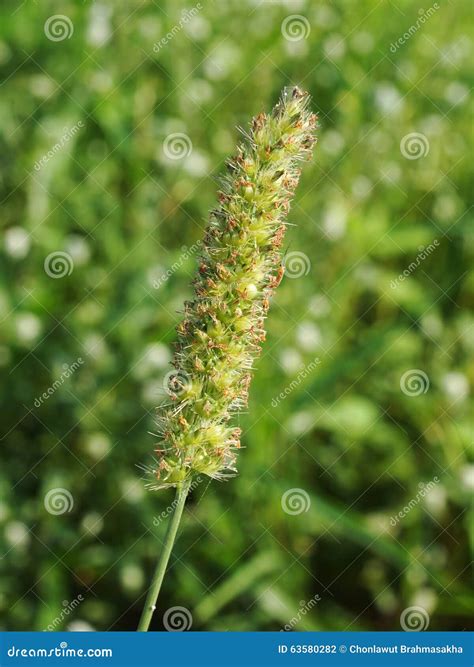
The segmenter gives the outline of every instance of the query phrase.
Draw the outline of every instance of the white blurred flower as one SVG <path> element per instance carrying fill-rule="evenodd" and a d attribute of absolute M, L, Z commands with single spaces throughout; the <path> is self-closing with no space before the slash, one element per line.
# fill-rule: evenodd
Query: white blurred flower
<path fill-rule="evenodd" d="M 472 40 L 470 35 L 465 34 L 460 36 L 453 42 L 446 44 L 445 51 L 449 53 L 449 60 L 448 64 L 455 67 L 471 56 L 472 52 Z"/>
<path fill-rule="evenodd" d="M 455 219 L 459 213 L 459 201 L 455 197 L 448 194 L 444 194 L 437 197 L 433 205 L 433 215 L 440 220 L 447 222 Z"/>
<path fill-rule="evenodd" d="M 372 181 L 367 177 L 363 175 L 359 175 L 353 180 L 351 189 L 353 194 L 356 198 L 361 200 L 366 198 L 370 193 L 373 187 Z"/>
<path fill-rule="evenodd" d="M 404 73 L 404 79 L 406 80 L 419 78 L 420 74 L 416 63 L 406 57 L 405 59 L 400 60 L 398 65 L 398 69 Z"/>
<path fill-rule="evenodd" d="M 147 346 L 140 354 L 139 360 L 134 366 L 132 372 L 133 376 L 139 380 L 144 380 L 150 377 L 156 376 L 156 370 L 170 369 L 170 363 L 172 356 L 171 350 L 165 345 L 161 343 L 154 343 Z"/>
<path fill-rule="evenodd" d="M 296 58 L 302 58 L 306 56 L 309 52 L 308 41 L 304 39 L 296 41 L 285 40 L 283 45 L 286 53 L 289 57 Z"/>
<path fill-rule="evenodd" d="M 122 480 L 120 484 L 121 488 L 121 493 L 123 497 L 123 500 L 133 504 L 140 502 L 146 494 L 145 488 L 141 480 L 133 478 L 127 478 Z"/>
<path fill-rule="evenodd" d="M 386 157 L 387 152 L 391 149 L 391 138 L 387 131 L 383 129 L 377 129 L 376 124 L 370 124 L 365 126 L 361 132 L 362 138 L 370 144 L 369 150 L 371 150 L 375 153 L 383 154 Z"/>
<path fill-rule="evenodd" d="M 306 351 L 312 351 L 316 349 L 321 345 L 322 337 L 320 329 L 313 322 L 307 321 L 299 324 L 297 328 L 296 337 L 301 348 Z"/>
<path fill-rule="evenodd" d="M 472 335 L 472 331 L 474 327 L 474 318 L 467 311 L 460 315 L 457 324 L 457 330 L 459 337 L 459 339 L 463 347 L 469 355 L 474 355 L 474 336 Z"/>
<path fill-rule="evenodd" d="M 160 286 L 163 285 L 166 280 L 164 280 L 164 276 L 166 276 L 166 267 L 160 265 L 156 265 L 149 268 L 147 272 L 146 277 L 147 283 L 149 287 L 156 289 L 156 285 Z"/>
<path fill-rule="evenodd" d="M 208 38 L 211 32 L 211 27 L 210 23 L 206 19 L 199 15 L 192 16 L 187 22 L 183 23 L 183 28 L 186 33 L 195 40 L 200 41 L 204 40 Z"/>
<path fill-rule="evenodd" d="M 423 588 L 415 593 L 412 599 L 412 604 L 415 606 L 421 607 L 429 613 L 432 613 L 437 605 L 438 597 L 436 593 L 433 589 Z"/>
<path fill-rule="evenodd" d="M 23 523 L 19 521 L 12 521 L 7 523 L 4 529 L 4 536 L 7 543 L 13 548 L 20 547 L 24 547 L 28 545 L 30 541 L 30 535 L 27 526 Z"/>
<path fill-rule="evenodd" d="M 314 296 L 310 299 L 309 306 L 309 310 L 311 314 L 315 317 L 320 317 L 328 314 L 331 309 L 331 305 L 328 299 L 325 295 L 319 294 Z"/>
<path fill-rule="evenodd" d="M 339 60 L 344 57 L 346 51 L 345 40 L 343 36 L 339 34 L 332 34 L 324 41 L 323 45 L 323 49 L 326 56 L 332 60 Z"/>
<path fill-rule="evenodd" d="M 315 8 L 314 15 L 314 22 L 319 26 L 323 28 L 330 28 L 336 25 L 338 25 L 339 21 L 337 14 L 330 6 L 326 4 L 327 5 L 320 5 Z"/>
<path fill-rule="evenodd" d="M 445 393 L 450 399 L 457 400 L 463 400 L 469 393 L 469 382 L 466 376 L 459 372 L 449 372 L 443 376 L 441 381 L 442 387 Z"/>
<path fill-rule="evenodd" d="M 343 136 L 338 132 L 334 130 L 327 130 L 323 135 L 320 141 L 320 149 L 324 152 L 330 155 L 334 156 L 338 154 L 342 151 L 345 146 L 345 140 Z"/>
<path fill-rule="evenodd" d="M 339 201 L 329 205 L 323 216 L 323 228 L 327 237 L 332 240 L 337 240 L 344 236 L 346 230 L 347 218 L 347 212 L 345 204 Z"/>
<path fill-rule="evenodd" d="M 154 343 L 149 345 L 145 348 L 144 359 L 145 363 L 156 369 L 162 369 L 167 367 L 172 357 L 170 349 L 162 343 Z"/>
<path fill-rule="evenodd" d="M 428 490 L 423 500 L 429 510 L 434 514 L 441 514 L 444 510 L 446 506 L 447 502 L 447 496 L 445 488 L 441 484 L 437 484 L 437 485 Z"/>
<path fill-rule="evenodd" d="M 92 535 L 98 535 L 102 531 L 104 526 L 104 522 L 102 516 L 95 512 L 91 512 L 84 516 L 81 522 L 81 527 L 85 533 L 88 533 Z"/>
<path fill-rule="evenodd" d="M 86 38 L 89 44 L 93 46 L 101 46 L 108 42 L 112 34 L 112 30 L 110 24 L 111 8 L 104 4 L 96 2 L 91 6 L 89 16 L 89 22 L 87 27 Z"/>
<path fill-rule="evenodd" d="M 113 78 L 108 72 L 101 70 L 94 70 L 91 74 L 88 82 L 91 89 L 97 92 L 104 94 L 110 92 L 114 84 Z"/>
<path fill-rule="evenodd" d="M 39 335 L 42 329 L 41 322 L 39 318 L 32 313 L 27 313 L 18 314 L 15 319 L 15 323 L 16 333 L 19 340 L 25 343 L 33 342 Z"/>
<path fill-rule="evenodd" d="M 225 79 L 231 70 L 235 69 L 239 62 L 241 53 L 235 45 L 225 42 L 213 49 L 208 57 L 204 62 L 203 68 L 207 76 L 212 80 L 220 80 Z"/>
<path fill-rule="evenodd" d="M 86 264 L 90 257 L 90 248 L 88 243 L 82 236 L 73 234 L 66 239 L 65 250 L 72 256 L 75 266 Z"/>
<path fill-rule="evenodd" d="M 404 104 L 401 94 L 393 84 L 387 82 L 383 82 L 376 85 L 375 90 L 375 103 L 382 113 L 389 115 L 396 114 L 403 108 Z"/>
<path fill-rule="evenodd" d="M 5 231 L 4 238 L 4 243 L 7 254 L 16 259 L 23 259 L 27 254 L 31 245 L 30 237 L 24 228 L 17 226 L 11 227 Z"/>
<path fill-rule="evenodd" d="M 392 183 L 396 183 L 400 182 L 402 174 L 401 167 L 397 163 L 393 162 L 389 162 L 382 167 L 380 171 L 381 180 L 387 182 Z"/>
<path fill-rule="evenodd" d="M 441 318 L 437 314 L 433 313 L 429 313 L 426 315 L 421 317 L 421 327 L 424 332 L 429 336 L 435 338 L 439 338 L 443 331 L 443 323 Z"/>
<path fill-rule="evenodd" d="M 44 74 L 38 74 L 32 76 L 28 79 L 30 91 L 36 97 L 44 99 L 49 98 L 54 92 L 57 86 L 57 84 L 48 76 Z"/>
<path fill-rule="evenodd" d="M 151 380 L 144 383 L 141 390 L 141 395 L 142 399 L 147 405 L 151 406 L 155 406 L 159 401 L 163 399 L 163 384 L 161 380 Z"/>
<path fill-rule="evenodd" d="M 439 114 L 431 114 L 426 116 L 422 119 L 421 128 L 421 132 L 428 136 L 432 135 L 441 134 L 446 131 L 446 120 Z"/>
<path fill-rule="evenodd" d="M 146 41 L 155 42 L 158 35 L 162 35 L 163 29 L 162 22 L 154 15 L 149 13 L 148 15 L 144 14 L 137 17 L 135 24 L 140 35 L 144 37 Z"/>
<path fill-rule="evenodd" d="M 139 591 L 142 589 L 144 582 L 144 574 L 141 568 L 140 568 L 135 564 L 128 564 L 120 569 L 119 576 L 121 583 L 123 588 L 131 592 Z"/>
<path fill-rule="evenodd" d="M 366 515 L 367 526 L 371 529 L 378 534 L 381 532 L 390 533 L 390 526 L 389 521 L 386 514 L 379 512 L 374 512 Z M 375 563 L 371 563 L 371 565 L 375 566 Z"/>
<path fill-rule="evenodd" d="M 203 79 L 192 79 L 186 86 L 186 93 L 189 98 L 198 104 L 202 104 L 207 102 L 211 100 L 213 96 L 213 89 L 210 83 Z"/>
<path fill-rule="evenodd" d="M 368 261 L 364 261 L 355 267 L 353 275 L 354 279 L 364 285 L 368 287 L 375 288 L 379 281 L 379 273 L 378 269 L 376 265 Z"/>
<path fill-rule="evenodd" d="M 469 491 L 474 490 L 474 464 L 466 464 L 460 469 L 459 474 L 461 482 L 465 489 Z"/>
<path fill-rule="evenodd" d="M 68 624 L 66 630 L 72 632 L 91 632 L 96 631 L 94 627 L 85 621 L 79 620 L 75 620 Z"/>
<path fill-rule="evenodd" d="M 204 153 L 195 148 L 194 148 L 191 154 L 186 157 L 184 161 L 183 167 L 186 172 L 192 176 L 196 177 L 200 177 L 204 176 L 208 174 L 210 169 L 208 156 Z"/>
<path fill-rule="evenodd" d="M 444 94 L 446 100 L 453 105 L 457 105 L 461 103 L 468 98 L 469 91 L 468 87 L 457 81 L 455 81 L 448 84 Z"/>
<path fill-rule="evenodd" d="M 295 436 L 301 435 L 306 432 L 311 428 L 315 421 L 314 415 L 310 412 L 297 412 L 290 417 L 287 422 L 287 426 L 290 432 Z"/>
<path fill-rule="evenodd" d="M 112 444 L 109 436 L 102 432 L 96 432 L 87 436 L 87 437 L 84 443 L 84 449 L 93 459 L 99 460 L 106 456 L 112 448 Z"/>
<path fill-rule="evenodd" d="M 84 340 L 83 346 L 85 350 L 86 355 L 90 356 L 93 360 L 102 360 L 108 352 L 108 348 L 105 341 L 103 337 L 96 333 L 90 333 Z"/>
<path fill-rule="evenodd" d="M 279 356 L 279 360 L 280 364 L 284 370 L 288 375 L 293 374 L 298 371 L 301 367 L 303 363 L 302 357 L 298 351 L 294 348 L 283 348 L 280 352 Z"/>

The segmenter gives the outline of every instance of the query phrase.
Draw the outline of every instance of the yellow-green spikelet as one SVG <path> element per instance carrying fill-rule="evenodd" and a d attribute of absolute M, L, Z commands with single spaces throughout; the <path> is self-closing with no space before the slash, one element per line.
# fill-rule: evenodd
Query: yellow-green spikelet
<path fill-rule="evenodd" d="M 152 477 L 151 488 L 174 486 L 200 473 L 220 480 L 235 473 L 235 453 L 240 445 L 240 429 L 228 423 L 233 414 L 246 405 L 253 361 L 260 351 L 260 343 L 265 339 L 264 322 L 270 297 L 283 275 L 280 251 L 290 202 L 299 179 L 299 161 L 310 157 L 315 139 L 316 116 L 308 111 L 309 95 L 296 88 L 285 89 L 271 115 L 260 114 L 253 119 L 249 132 L 237 149 L 237 154 L 228 162 L 217 209 L 212 211 L 202 250 L 197 277 L 194 282 L 194 300 L 185 303 L 185 318 L 177 328 L 178 340 L 173 365 L 176 369 L 169 385 L 173 403 L 161 409 L 158 421 L 161 439 L 156 451 L 156 462 L 151 468 Z"/>

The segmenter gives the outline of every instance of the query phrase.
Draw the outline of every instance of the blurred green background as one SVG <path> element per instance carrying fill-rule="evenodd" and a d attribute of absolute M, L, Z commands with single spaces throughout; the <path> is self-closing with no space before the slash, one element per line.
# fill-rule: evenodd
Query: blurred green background
<path fill-rule="evenodd" d="M 0 625 L 4 629 L 134 630 L 167 522 L 157 519 L 172 501 L 173 491 L 146 492 L 137 465 L 148 462 L 154 446 L 153 409 L 162 402 L 176 325 L 197 263 L 191 246 L 200 239 L 218 187 L 216 180 L 237 139 L 236 125 L 245 127 L 253 114 L 272 108 L 283 86 L 295 83 L 310 91 L 320 119 L 320 137 L 313 163 L 306 166 L 290 216 L 286 249 L 302 266 L 287 273 L 273 301 L 268 321 L 268 338 L 253 381 L 249 409 L 239 420 L 244 432 L 238 476 L 228 483 L 200 484 L 191 497 L 153 624 L 159 630 L 168 607 L 187 607 L 196 630 L 278 630 L 286 625 L 303 630 L 400 630 L 400 615 L 416 605 L 431 630 L 466 630 L 473 610 L 469 570 L 472 524 L 469 499 L 474 483 L 469 398 L 473 379 L 472 293 L 472 126 L 468 108 L 471 6 L 467 1 L 437 3 L 422 10 L 416 2 L 207 1 L 187 5 L 174 1 L 74 2 L 2 2 L 0 57 L 2 83 L 0 101 L 2 230 L 1 269 L 2 464 L 0 474 Z M 297 489 L 304 511 L 288 514 L 282 507 L 283 493 Z M 185 134 L 186 154 L 178 158 L 165 149 L 174 133 Z"/>

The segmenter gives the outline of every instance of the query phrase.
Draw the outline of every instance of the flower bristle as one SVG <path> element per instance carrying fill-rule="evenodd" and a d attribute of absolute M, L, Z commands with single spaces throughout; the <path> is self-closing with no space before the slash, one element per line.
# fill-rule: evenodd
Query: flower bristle
<path fill-rule="evenodd" d="M 316 116 L 309 111 L 309 95 L 297 88 L 286 88 L 270 116 L 262 113 L 254 117 L 235 154 L 226 164 L 227 171 L 218 194 L 219 207 L 211 211 L 194 282 L 194 299 L 185 303 L 184 318 L 177 328 L 177 342 L 173 365 L 177 373 L 169 392 L 174 402 L 161 408 L 158 418 L 160 441 L 155 451 L 156 459 L 148 469 L 152 479 L 148 486 L 153 489 L 177 486 L 195 476 L 203 474 L 216 479 L 224 479 L 235 474 L 236 453 L 240 446 L 240 429 L 230 423 L 232 416 L 247 405 L 253 363 L 265 338 L 264 322 L 269 306 L 269 300 L 283 275 L 281 250 L 290 203 L 299 179 L 300 161 L 310 157 L 315 139 Z"/>

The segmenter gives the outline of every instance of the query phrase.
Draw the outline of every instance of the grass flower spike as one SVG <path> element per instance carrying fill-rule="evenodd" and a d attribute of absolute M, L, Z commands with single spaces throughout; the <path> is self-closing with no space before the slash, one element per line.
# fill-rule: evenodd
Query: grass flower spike
<path fill-rule="evenodd" d="M 169 392 L 173 401 L 160 411 L 158 426 L 161 439 L 157 449 L 155 463 L 147 470 L 152 478 L 147 485 L 152 489 L 176 487 L 176 496 L 162 551 L 150 586 L 138 630 L 148 630 L 176 535 L 188 491 L 193 481 L 202 475 L 222 480 L 236 473 L 236 453 L 240 446 L 240 429 L 232 423 L 232 416 L 246 406 L 253 363 L 265 338 L 264 323 L 271 295 L 284 274 L 281 251 L 290 203 L 299 179 L 301 161 L 310 157 L 315 139 L 316 116 L 308 110 L 309 96 L 297 88 L 284 89 L 282 96 L 270 115 L 260 114 L 253 119 L 250 129 L 227 164 L 227 175 L 223 178 L 218 207 L 212 211 L 202 248 L 193 300 L 185 303 L 184 319 L 177 328 L 178 340 L 173 364 L 175 369 L 169 376 Z"/>
<path fill-rule="evenodd" d="M 236 453 L 240 445 L 240 429 L 231 424 L 231 415 L 246 406 L 253 362 L 265 338 L 264 323 L 271 295 L 283 276 L 281 249 L 290 202 L 299 179 L 301 160 L 311 155 L 316 119 L 308 110 L 309 96 L 297 88 L 285 89 L 271 115 L 260 114 L 253 119 L 249 133 L 244 133 L 244 142 L 238 146 L 236 155 L 227 162 L 227 175 L 223 178 L 218 207 L 211 212 L 196 279 L 194 300 L 185 304 L 185 318 L 178 328 L 178 341 L 174 362 L 175 372 L 170 376 L 169 389 L 173 403 L 165 408 L 159 418 L 159 429 L 162 439 L 157 450 L 157 465 L 153 467 L 152 488 L 176 486 L 201 474 L 221 480 L 235 472 Z"/>

